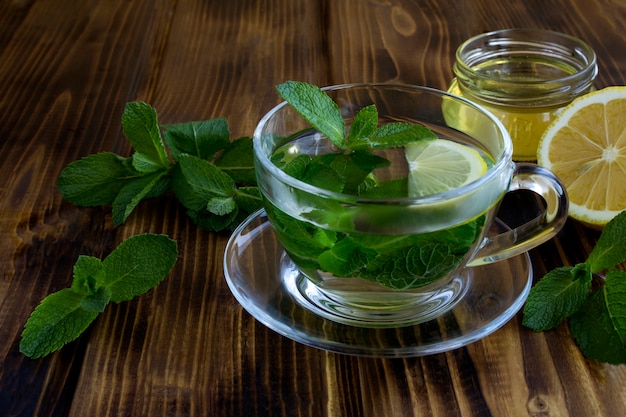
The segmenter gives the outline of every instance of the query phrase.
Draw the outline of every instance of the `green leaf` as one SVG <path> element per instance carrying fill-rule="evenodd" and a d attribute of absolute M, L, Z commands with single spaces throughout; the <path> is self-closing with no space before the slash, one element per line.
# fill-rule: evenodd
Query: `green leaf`
<path fill-rule="evenodd" d="M 244 137 L 233 141 L 222 153 L 215 161 L 215 165 L 221 169 L 225 173 L 229 175 L 236 183 L 241 184 L 256 185 L 256 176 L 254 166 L 254 159 L 252 139 L 248 137 Z"/>
<path fill-rule="evenodd" d="M 209 200 L 206 207 L 208 211 L 217 215 L 222 216 L 232 212 L 237 209 L 237 204 L 233 197 L 214 197 Z"/>
<path fill-rule="evenodd" d="M 535 331 L 543 331 L 551 329 L 557 326 L 564 320 L 579 310 L 587 298 L 591 288 L 592 276 L 589 264 L 584 263 L 573 267 L 563 267 L 554 269 L 547 274 L 531 289 L 523 311 L 523 325 Z"/>
<path fill-rule="evenodd" d="M 362 196 L 372 198 L 392 198 L 400 196 L 406 196 L 408 192 L 408 182 L 407 178 L 400 178 L 381 182 L 365 190 L 361 194 Z"/>
<path fill-rule="evenodd" d="M 169 180 L 167 171 L 159 171 L 140 177 L 134 179 L 126 184 L 120 191 L 112 206 L 112 212 L 113 222 L 116 227 L 123 224 L 136 207 L 142 200 L 159 195 L 168 189 Z"/>
<path fill-rule="evenodd" d="M 353 142 L 361 138 L 368 137 L 375 132 L 378 124 L 378 112 L 374 104 L 363 108 L 356 115 L 350 127 L 349 134 L 347 140 L 347 146 L 350 147 Z"/>
<path fill-rule="evenodd" d="M 345 138 L 345 122 L 338 106 L 329 96 L 318 87 L 306 83 L 293 81 L 288 81 L 276 87 L 282 98 L 298 111 L 312 126 L 324 135 L 334 144 L 341 149 L 346 149 Z"/>
<path fill-rule="evenodd" d="M 280 168 L 287 174 L 297 179 L 302 179 L 306 173 L 306 171 L 312 159 L 307 155 L 301 154 L 296 157 L 288 162 L 284 163 L 284 159 L 272 159 L 272 162 Z"/>
<path fill-rule="evenodd" d="M 165 167 L 150 157 L 146 155 L 141 153 L 135 152 L 132 156 L 131 160 L 133 169 L 144 175 L 149 174 L 162 170 Z"/>
<path fill-rule="evenodd" d="M 343 191 L 345 185 L 345 181 L 334 169 L 323 164 L 311 162 L 301 179 L 301 181 L 305 182 L 314 186 L 335 192 L 339 192 Z"/>
<path fill-rule="evenodd" d="M 176 261 L 178 254 L 176 242 L 165 235 L 144 234 L 131 237 L 122 242 L 118 247 L 105 258 L 103 262 L 106 278 L 105 285 L 111 289 L 111 300 L 117 303 L 129 300 L 144 293 L 161 282 L 169 273 Z"/>
<path fill-rule="evenodd" d="M 98 315 L 98 311 L 87 310 L 82 307 L 82 303 L 86 296 L 67 288 L 47 296 L 34 311 L 29 318 L 22 333 L 19 349 L 25 355 L 32 358 L 39 358 L 45 356 L 77 338 L 91 323 Z"/>
<path fill-rule="evenodd" d="M 87 311 L 94 311 L 100 313 L 104 311 L 109 302 L 111 298 L 111 292 L 110 288 L 106 287 L 100 287 L 92 294 L 86 296 L 81 302 L 81 308 Z"/>
<path fill-rule="evenodd" d="M 230 134 L 228 122 L 225 118 L 217 118 L 204 121 L 173 124 L 162 126 L 164 129 L 164 138 L 175 160 L 178 160 L 181 154 L 187 154 L 195 156 L 208 161 L 212 160 L 217 152 L 222 150 L 228 147 L 230 143 Z"/>
<path fill-rule="evenodd" d="M 593 250 L 589 255 L 587 261 L 591 265 L 592 273 L 597 273 L 613 267 L 621 263 L 626 260 L 626 211 L 623 211 L 611 220 L 605 227 Z"/>
<path fill-rule="evenodd" d="M 126 159 L 109 152 L 93 154 L 73 162 L 66 166 L 58 177 L 56 185 L 64 199 L 79 206 L 94 206 L 110 204 L 114 201 L 119 192 L 128 181 L 135 177 L 137 173 L 129 171 L 125 163 Z"/>
<path fill-rule="evenodd" d="M 170 165 L 159 129 L 156 110 L 146 103 L 140 102 L 131 102 L 126 105 L 122 118 L 122 123 L 123 131 L 135 150 L 133 157 L 133 165 L 139 172 L 148 173 L 161 168 L 169 168 Z"/>
<path fill-rule="evenodd" d="M 437 138 L 436 134 L 427 127 L 421 125 L 406 123 L 389 123 L 377 128 L 375 132 L 368 137 L 363 137 L 350 143 L 349 147 L 353 150 L 361 149 L 366 150 L 386 149 L 396 147 L 400 147 L 415 142 L 423 140 L 433 140 Z"/>
<path fill-rule="evenodd" d="M 347 193 L 357 193 L 360 186 L 371 173 L 375 169 L 389 166 L 390 162 L 384 158 L 363 150 L 359 150 L 345 154 L 327 154 L 314 157 L 310 163 L 310 167 L 316 164 L 320 164 L 329 167 L 338 175 L 341 180 L 343 187 L 340 191 Z M 322 185 L 317 185 L 321 188 L 329 188 Z M 320 184 L 319 180 L 315 183 Z"/>
<path fill-rule="evenodd" d="M 339 277 L 346 277 L 359 276 L 359 272 L 368 265 L 368 264 L 377 254 L 377 252 L 361 245 L 356 242 L 349 237 L 345 237 L 335 244 L 331 249 L 321 253 L 318 259 L 321 269 L 331 273 Z M 322 235 L 323 238 L 328 235 Z"/>
<path fill-rule="evenodd" d="M 374 281 L 388 288 L 397 289 L 406 289 L 423 287 L 441 278 L 457 267 L 463 258 L 463 254 L 456 254 L 453 246 L 443 243 L 429 243 L 424 245 L 406 246 L 380 256 L 368 264 L 366 269 L 361 273 L 361 277 Z"/>
<path fill-rule="evenodd" d="M 570 327 L 573 336 L 584 355 L 588 358 L 611 364 L 626 364 L 626 302 L 626 272 L 613 270 L 607 274 L 605 284 L 594 291 L 582 307 L 570 320 Z"/>
<path fill-rule="evenodd" d="M 262 207 L 262 197 L 260 191 L 257 187 L 239 187 L 235 193 L 235 200 L 239 208 L 247 215 L 251 214 L 256 211 Z"/>
<path fill-rule="evenodd" d="M 177 165 L 179 169 L 174 171 L 172 177 L 172 188 L 178 199 L 185 207 L 191 210 L 201 210 L 206 208 L 209 201 L 215 198 L 230 198 L 234 196 L 235 190 L 235 185 L 232 178 L 210 163 L 197 157 L 189 155 L 181 155 Z"/>
<path fill-rule="evenodd" d="M 244 216 L 237 207 L 236 209 L 224 215 L 217 215 L 205 209 L 197 210 L 188 210 L 187 214 L 191 218 L 198 228 L 208 231 L 215 232 L 226 230 L 234 230 L 239 223 L 243 220 Z"/>
<path fill-rule="evenodd" d="M 73 271 L 73 280 L 71 288 L 77 293 L 85 295 L 91 295 L 96 293 L 97 289 L 103 285 L 105 281 L 105 277 L 104 268 L 101 260 L 92 256 L 81 255 L 74 266 Z"/>
<path fill-rule="evenodd" d="M 337 239 L 336 233 L 331 231 L 324 230 L 313 226 L 309 223 L 295 219 L 286 214 L 272 205 L 268 204 L 266 208 L 269 217 L 273 219 L 273 228 L 287 252 L 294 261 L 302 266 L 307 266 L 315 269 L 319 269 L 318 258 L 320 254 L 329 249 Z"/>
<path fill-rule="evenodd" d="M 173 266 L 178 255 L 176 242 L 163 235 L 153 235 L 147 234 L 131 237 L 123 242 L 103 261 L 90 256 L 80 256 L 74 267 L 74 279 L 71 287 L 49 295 L 40 304 L 31 315 L 26 324 L 20 342 L 20 351 L 31 358 L 39 358 L 59 349 L 67 343 L 77 338 L 106 307 L 111 299 L 116 302 L 128 300 L 145 292 L 160 282 L 169 272 Z"/>
<path fill-rule="evenodd" d="M 179 202 L 188 209 L 193 210 L 200 210 L 205 209 L 208 198 L 195 192 L 189 183 L 182 170 L 180 162 L 174 166 L 170 172 L 171 178 L 171 188 Z"/>

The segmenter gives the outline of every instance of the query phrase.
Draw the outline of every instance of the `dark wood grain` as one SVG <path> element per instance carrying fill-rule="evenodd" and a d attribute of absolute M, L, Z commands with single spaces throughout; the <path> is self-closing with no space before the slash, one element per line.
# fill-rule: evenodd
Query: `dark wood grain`
<path fill-rule="evenodd" d="M 496 333 L 464 348 L 426 357 L 403 359 L 356 358 L 309 348 L 281 336 L 257 322 L 234 300 L 223 277 L 222 258 L 228 235 L 198 231 L 170 195 L 143 202 L 124 225 L 114 229 L 109 207 L 78 208 L 62 200 L 54 185 L 59 172 L 70 162 L 94 152 L 109 151 L 127 155 L 131 150 L 119 126 L 125 103 L 141 99 L 155 106 L 162 124 L 226 116 L 234 137 L 249 136 L 262 115 L 279 101 L 273 85 L 291 78 L 322 85 L 367 81 L 393 81 L 445 88 L 451 79 L 455 48 L 467 37 L 490 30 L 513 27 L 536 27 L 561 31 L 584 39 L 597 51 L 600 70 L 595 87 L 626 84 L 626 4 L 621 0 L 482 0 L 468 1 L 438 0 L 273 0 L 157 0 L 146 2 L 119 0 L 0 0 L 0 299 L 0 416 L 387 416 L 626 416 L 626 367 L 599 364 L 582 357 L 565 326 L 538 335 L 521 326 L 519 315 Z M 81 254 L 105 257 L 123 238 L 143 232 L 166 233 L 178 240 L 181 256 L 171 275 L 154 290 L 130 302 L 110 306 L 79 339 L 44 359 L 31 360 L 18 353 L 19 336 L 30 313 L 45 295 L 70 285 L 74 261 Z M 555 239 L 530 252 L 537 277 L 555 267 L 584 261 L 599 233 L 571 220 Z"/>

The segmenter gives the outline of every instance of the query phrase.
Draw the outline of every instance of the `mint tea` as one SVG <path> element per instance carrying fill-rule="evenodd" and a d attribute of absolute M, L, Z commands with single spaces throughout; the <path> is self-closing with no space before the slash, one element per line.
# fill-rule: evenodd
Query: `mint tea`
<path fill-rule="evenodd" d="M 431 319 L 450 309 L 471 287 L 471 275 L 464 272 L 468 263 L 488 263 L 524 252 L 555 234 L 566 217 L 566 208 L 556 180 L 538 168 L 525 166 L 522 181 L 517 181 L 510 137 L 503 126 L 488 112 L 466 100 L 430 88 L 388 84 L 361 84 L 330 87 L 323 90 L 300 82 L 287 82 L 276 87 L 285 100 L 266 115 L 258 125 L 253 138 L 257 181 L 268 218 L 285 254 L 280 261 L 280 279 L 290 295 L 305 307 L 328 319 L 356 326 L 382 327 L 410 325 Z M 487 236 L 500 202 L 513 180 L 517 189 L 530 189 L 543 196 L 549 194 L 551 216 L 539 217 L 526 227 L 493 237 Z"/>

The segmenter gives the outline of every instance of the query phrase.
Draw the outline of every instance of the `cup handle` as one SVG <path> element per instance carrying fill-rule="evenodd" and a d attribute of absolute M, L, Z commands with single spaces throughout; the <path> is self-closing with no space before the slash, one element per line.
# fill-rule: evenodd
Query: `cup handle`
<path fill-rule="evenodd" d="M 503 233 L 485 239 L 467 266 L 478 266 L 502 260 L 521 254 L 541 244 L 550 239 L 559 232 L 567 220 L 568 208 L 568 200 L 565 188 L 561 182 L 551 171 L 538 165 L 530 163 L 517 163 L 514 170 L 511 183 L 508 191 L 527 190 L 534 192 L 544 199 L 546 206 L 545 211 L 532 220 L 518 227 Z"/>

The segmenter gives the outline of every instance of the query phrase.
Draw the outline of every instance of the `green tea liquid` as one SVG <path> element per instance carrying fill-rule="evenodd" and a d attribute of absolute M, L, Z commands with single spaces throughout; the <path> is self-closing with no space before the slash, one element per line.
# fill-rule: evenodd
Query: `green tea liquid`
<path fill-rule="evenodd" d="M 341 287 L 343 283 L 337 283 L 337 278 L 358 278 L 394 290 L 410 290 L 425 287 L 447 276 L 470 256 L 483 234 L 483 226 L 490 223 L 494 205 L 501 195 L 487 189 L 483 195 L 477 195 L 422 207 L 412 205 L 353 203 L 339 199 L 323 198 L 315 194 L 299 193 L 288 186 L 282 191 L 270 186 L 267 191 L 265 207 L 280 241 L 291 258 L 304 273 L 323 287 Z M 377 153 L 392 162 L 389 167 L 376 169 L 364 182 L 364 195 L 383 195 L 387 199 L 407 197 L 407 186 L 409 170 L 404 148 L 395 148 Z M 275 153 L 275 158 L 292 161 L 304 154 L 312 158 L 337 152 L 325 138 L 315 134 L 307 134 L 283 145 Z M 455 140 L 469 147 L 474 145 L 460 136 Z M 480 149 L 486 159 L 491 158 Z"/>

